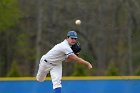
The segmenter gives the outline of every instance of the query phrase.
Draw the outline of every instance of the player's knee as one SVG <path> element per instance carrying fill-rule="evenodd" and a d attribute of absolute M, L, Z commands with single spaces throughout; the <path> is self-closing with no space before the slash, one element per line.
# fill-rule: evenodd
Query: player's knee
<path fill-rule="evenodd" d="M 39 82 L 43 82 L 44 81 L 44 77 L 42 77 L 36 76 L 36 80 Z"/>
<path fill-rule="evenodd" d="M 36 78 L 38 79 L 35 79 L 39 82 L 43 82 L 44 80 Z"/>

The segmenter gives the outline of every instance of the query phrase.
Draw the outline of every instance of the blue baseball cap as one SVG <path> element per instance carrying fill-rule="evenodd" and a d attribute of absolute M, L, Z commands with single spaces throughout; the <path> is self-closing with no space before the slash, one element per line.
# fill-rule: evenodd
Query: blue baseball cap
<path fill-rule="evenodd" d="M 78 38 L 77 35 L 78 34 L 74 31 L 69 31 L 67 34 L 68 37 L 74 38 Z"/>

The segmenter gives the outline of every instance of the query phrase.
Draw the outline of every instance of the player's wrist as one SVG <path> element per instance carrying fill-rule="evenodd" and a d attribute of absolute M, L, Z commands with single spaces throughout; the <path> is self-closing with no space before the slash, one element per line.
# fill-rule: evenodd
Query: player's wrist
<path fill-rule="evenodd" d="M 93 68 L 92 67 L 92 66 L 88 61 L 86 64 L 89 69 Z"/>

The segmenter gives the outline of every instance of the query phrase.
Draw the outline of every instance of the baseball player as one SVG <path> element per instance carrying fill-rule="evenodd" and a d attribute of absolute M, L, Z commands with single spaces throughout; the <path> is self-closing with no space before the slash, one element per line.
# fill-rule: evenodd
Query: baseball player
<path fill-rule="evenodd" d="M 62 70 L 62 61 L 67 60 L 73 60 L 75 62 L 86 65 L 90 70 L 92 67 L 92 65 L 88 62 L 81 58 L 76 55 L 72 49 L 71 46 L 76 44 L 77 42 L 77 33 L 74 31 L 69 31 L 67 34 L 67 38 L 62 42 L 56 45 L 47 53 L 41 57 L 38 71 L 36 77 L 37 81 L 41 82 L 45 80 L 47 74 L 50 73 L 50 74 L 52 81 L 53 85 L 54 93 L 61 93 L 61 89 L 62 85 L 61 86 Z M 79 50 L 80 52 L 80 49 Z"/>

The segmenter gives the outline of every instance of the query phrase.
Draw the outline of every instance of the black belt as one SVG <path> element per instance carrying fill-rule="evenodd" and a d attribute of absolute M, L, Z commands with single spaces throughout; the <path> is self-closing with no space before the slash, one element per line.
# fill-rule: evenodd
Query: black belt
<path fill-rule="evenodd" d="M 47 64 L 47 62 L 52 65 L 55 66 L 57 66 L 55 64 L 48 62 L 46 59 L 44 60 Z"/>
<path fill-rule="evenodd" d="M 48 62 L 46 59 L 43 61 Z"/>

